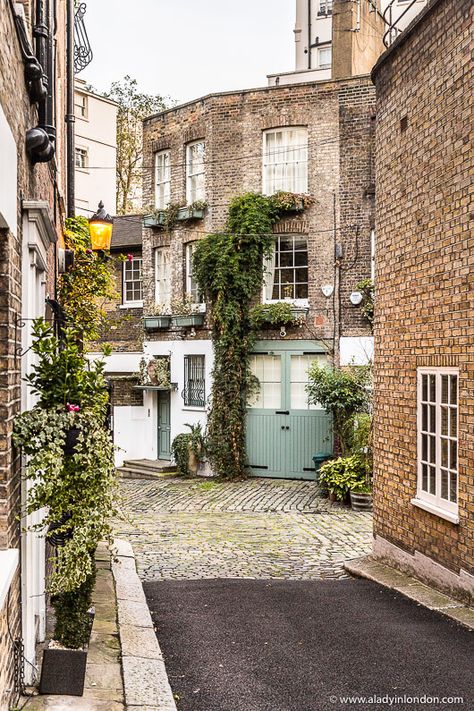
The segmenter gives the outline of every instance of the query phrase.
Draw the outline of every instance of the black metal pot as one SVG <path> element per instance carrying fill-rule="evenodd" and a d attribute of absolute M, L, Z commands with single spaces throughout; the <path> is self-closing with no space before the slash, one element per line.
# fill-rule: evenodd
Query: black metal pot
<path fill-rule="evenodd" d="M 64 446 L 64 454 L 67 456 L 72 456 L 75 452 L 75 448 L 77 444 L 79 435 L 81 431 L 78 427 L 71 427 L 66 434 L 66 438 Z"/>
<path fill-rule="evenodd" d="M 71 518 L 71 513 L 64 513 L 59 521 L 50 523 L 46 537 L 49 542 L 56 547 L 64 545 L 73 535 L 73 531 L 72 527 L 62 531 L 58 531 L 57 529 L 62 528 Z"/>

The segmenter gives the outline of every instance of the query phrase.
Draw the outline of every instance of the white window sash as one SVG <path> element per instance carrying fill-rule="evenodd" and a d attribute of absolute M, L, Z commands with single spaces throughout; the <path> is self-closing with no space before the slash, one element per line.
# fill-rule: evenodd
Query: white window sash
<path fill-rule="evenodd" d="M 447 512 L 452 515 L 457 515 L 458 511 L 459 483 L 459 369 L 422 367 L 417 369 L 417 492 L 414 504 L 426 502 L 436 514 L 436 509 Z M 441 419 L 442 405 L 441 400 L 442 384 L 441 375 L 453 375 L 457 377 L 457 400 L 456 404 L 457 416 L 457 424 L 456 437 L 451 438 L 457 442 L 456 479 L 456 503 L 441 497 L 441 478 L 442 474 L 441 459 Z M 436 381 L 435 418 L 435 441 L 436 445 L 435 458 L 435 494 L 422 490 L 423 483 L 422 432 L 422 375 L 435 375 Z M 449 496 L 450 481 L 447 488 Z M 450 457 L 450 452 L 448 448 L 448 457 Z"/>
<path fill-rule="evenodd" d="M 306 193 L 308 189 L 307 169 L 308 163 L 308 136 L 306 128 L 298 127 L 284 127 L 263 132 L 263 155 L 262 162 L 263 168 L 262 172 L 263 194 L 270 195 L 280 191 L 302 193 Z"/>
<path fill-rule="evenodd" d="M 158 209 L 166 209 L 171 200 L 171 176 L 170 155 L 170 151 L 162 151 L 155 154 L 155 207 Z"/>
<path fill-rule="evenodd" d="M 155 250 L 155 302 L 164 308 L 165 310 L 170 308 L 171 294 L 170 267 L 170 253 L 169 248 L 162 247 Z"/>
<path fill-rule="evenodd" d="M 189 205 L 196 201 L 205 199 L 205 142 L 201 140 L 187 145 L 186 150 L 186 198 Z M 203 154 L 201 158 L 198 154 L 197 150 L 199 146 L 203 146 Z"/>
<path fill-rule="evenodd" d="M 123 263 L 123 304 L 130 305 L 142 305 L 143 300 L 142 285 L 142 257 L 134 257 L 132 261 Z M 127 293 L 127 284 L 133 284 L 132 289 L 134 296 L 137 291 L 140 298 L 133 298 L 129 299 Z M 135 278 L 134 272 L 135 272 L 134 266 L 138 265 L 139 277 Z"/>

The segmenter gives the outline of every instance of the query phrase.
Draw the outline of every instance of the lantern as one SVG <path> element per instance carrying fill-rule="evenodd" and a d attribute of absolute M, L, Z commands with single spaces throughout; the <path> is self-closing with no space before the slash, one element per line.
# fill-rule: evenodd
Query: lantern
<path fill-rule="evenodd" d="M 96 251 L 109 251 L 110 249 L 113 226 L 113 219 L 105 211 L 103 202 L 100 201 L 97 212 L 89 219 L 89 227 L 92 249 Z"/>

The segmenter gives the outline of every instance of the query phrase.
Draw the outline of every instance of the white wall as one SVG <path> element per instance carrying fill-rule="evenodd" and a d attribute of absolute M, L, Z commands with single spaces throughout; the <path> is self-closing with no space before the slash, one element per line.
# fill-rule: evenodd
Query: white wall
<path fill-rule="evenodd" d="M 374 346 L 374 337 L 364 336 L 358 337 L 340 337 L 340 362 L 341 366 L 353 364 L 358 365 L 365 365 L 373 360 Z"/>
<path fill-rule="evenodd" d="M 17 233 L 17 151 L 14 137 L 11 131 L 1 105 L 0 106 L 0 145 L 1 149 L 0 172 L 0 229 L 8 228 L 15 237 Z"/>
<path fill-rule="evenodd" d="M 115 103 L 84 90 L 81 82 L 76 79 L 76 102 L 79 97 L 86 97 L 86 117 L 79 116 L 76 108 L 75 139 L 76 148 L 86 149 L 88 153 L 87 162 L 88 168 L 75 168 L 76 189 L 75 201 L 77 213 L 90 217 L 92 213 L 96 211 L 99 201 L 102 200 L 108 213 L 112 215 L 116 214 L 116 129 L 117 107 Z"/>

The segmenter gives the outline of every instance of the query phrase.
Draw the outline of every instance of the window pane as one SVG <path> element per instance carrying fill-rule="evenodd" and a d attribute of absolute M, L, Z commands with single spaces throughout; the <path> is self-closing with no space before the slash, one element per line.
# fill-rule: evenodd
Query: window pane
<path fill-rule="evenodd" d="M 281 356 L 253 355 L 250 364 L 252 372 L 259 381 L 260 386 L 259 391 L 248 406 L 253 408 L 278 409 L 281 405 Z"/>
<path fill-rule="evenodd" d="M 430 470 L 429 475 L 429 493 L 435 495 L 436 491 L 436 471 L 435 467 L 430 467 L 429 470 Z"/>
<path fill-rule="evenodd" d="M 430 432 L 435 433 L 436 431 L 436 408 L 433 404 L 429 406 L 430 416 Z"/>
<path fill-rule="evenodd" d="M 428 468 L 426 464 L 422 464 L 422 490 L 424 491 L 428 491 Z"/>
<path fill-rule="evenodd" d="M 184 362 L 185 368 L 185 388 L 183 394 L 184 402 L 186 406 L 205 407 L 205 356 L 201 355 L 185 356 Z"/>
<path fill-rule="evenodd" d="M 422 431 L 426 432 L 428 428 L 428 408 L 426 404 L 422 405 L 422 423 L 421 428 L 422 426 Z"/>
<path fill-rule="evenodd" d="M 452 472 L 451 471 L 450 478 L 450 500 L 455 503 L 457 502 L 457 474 Z"/>
<path fill-rule="evenodd" d="M 441 378 L 441 402 L 444 403 L 448 403 L 448 375 L 442 375 Z"/>
<path fill-rule="evenodd" d="M 441 411 L 441 434 L 445 436 L 449 435 L 448 434 L 448 408 L 442 406 Z"/>
<path fill-rule="evenodd" d="M 448 498 L 448 486 L 449 476 L 447 471 L 443 470 L 441 472 L 441 497 L 447 500 Z"/>
<path fill-rule="evenodd" d="M 295 266 L 307 266 L 308 262 L 308 256 L 307 251 L 303 251 L 305 252 L 296 252 L 295 255 Z"/>
<path fill-rule="evenodd" d="M 292 192 L 307 192 L 307 128 L 283 128 L 265 132 L 263 136 L 263 190 L 265 194 L 272 194 L 280 190 Z"/>
<path fill-rule="evenodd" d="M 426 402 L 428 399 L 428 378 L 427 374 L 423 374 L 422 377 L 422 400 Z"/>
<path fill-rule="evenodd" d="M 448 463 L 448 440 L 442 438 L 441 443 L 441 466 L 447 468 L 448 468 L 449 464 Z"/>
<path fill-rule="evenodd" d="M 434 436 L 430 436 L 429 441 L 430 454 L 430 458 L 429 460 L 431 464 L 435 464 L 436 462 L 436 439 Z"/>
<path fill-rule="evenodd" d="M 458 398 L 457 393 L 457 387 L 458 377 L 455 375 L 451 375 L 450 378 L 450 403 L 454 405 L 457 405 Z"/>
<path fill-rule="evenodd" d="M 458 469 L 457 468 L 457 443 L 455 440 L 451 440 L 450 443 L 450 468 L 454 470 Z"/>
<path fill-rule="evenodd" d="M 430 398 L 430 402 L 435 402 L 436 400 L 436 377 L 433 373 L 429 375 Z"/>
<path fill-rule="evenodd" d="M 422 460 L 424 461 L 428 461 L 428 435 L 424 434 L 422 436 Z"/>
<path fill-rule="evenodd" d="M 450 411 L 450 433 L 451 437 L 456 437 L 457 439 L 457 409 L 451 408 Z"/>
<path fill-rule="evenodd" d="M 300 299 L 307 299 L 308 297 L 308 285 L 306 284 L 300 284 L 296 286 L 295 294 L 295 298 Z"/>

